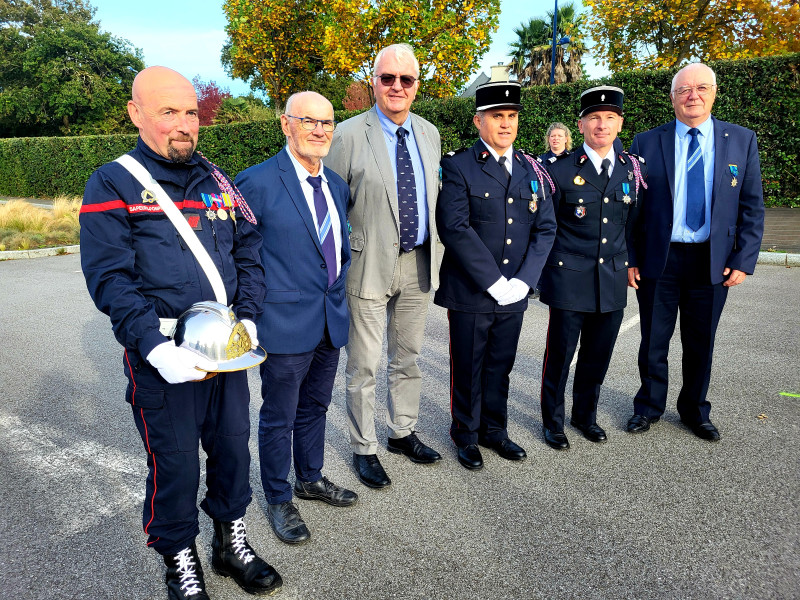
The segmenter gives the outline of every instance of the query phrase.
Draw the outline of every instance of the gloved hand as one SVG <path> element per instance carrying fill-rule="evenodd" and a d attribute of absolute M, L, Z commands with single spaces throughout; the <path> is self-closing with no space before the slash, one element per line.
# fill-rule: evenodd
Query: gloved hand
<path fill-rule="evenodd" d="M 217 363 L 209 360 L 201 355 L 188 349 L 176 346 L 172 340 L 158 345 L 147 355 L 146 360 L 157 369 L 163 378 L 169 383 L 174 384 L 203 379 L 207 375 L 206 371 L 217 369 Z"/>
<path fill-rule="evenodd" d="M 257 329 L 255 323 L 248 319 L 242 319 L 240 322 L 244 325 L 245 329 L 246 329 L 251 341 L 251 350 L 255 350 L 258 346 Z"/>
<path fill-rule="evenodd" d="M 505 296 L 511 293 L 512 289 L 507 279 L 503 276 L 487 289 L 487 291 L 499 304 L 501 299 L 505 298 Z"/>
<path fill-rule="evenodd" d="M 497 303 L 502 306 L 518 302 L 528 296 L 530 289 L 529 285 L 520 279 L 513 278 L 508 281 L 512 291 L 504 297 L 502 300 Z"/>

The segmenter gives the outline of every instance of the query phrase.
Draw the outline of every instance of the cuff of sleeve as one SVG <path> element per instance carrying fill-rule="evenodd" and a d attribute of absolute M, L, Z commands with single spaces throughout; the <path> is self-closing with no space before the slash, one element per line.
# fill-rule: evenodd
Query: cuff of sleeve
<path fill-rule="evenodd" d="M 169 342 L 169 339 L 163 335 L 160 331 L 156 329 L 146 334 L 141 340 L 138 345 L 138 352 L 143 357 L 147 357 L 152 350 L 157 346 L 165 342 Z"/>

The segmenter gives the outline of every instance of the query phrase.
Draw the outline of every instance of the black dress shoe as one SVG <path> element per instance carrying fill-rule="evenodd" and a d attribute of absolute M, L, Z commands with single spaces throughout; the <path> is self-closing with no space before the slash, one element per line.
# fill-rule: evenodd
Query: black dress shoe
<path fill-rule="evenodd" d="M 459 449 L 457 455 L 459 463 L 466 468 L 470 470 L 480 470 L 483 466 L 483 459 L 478 446 L 474 444 L 471 444 Z"/>
<path fill-rule="evenodd" d="M 585 438 L 593 442 L 603 442 L 607 441 L 607 436 L 605 431 L 598 425 L 594 423 L 587 425 L 582 425 L 571 419 L 570 424 L 581 432 Z"/>
<path fill-rule="evenodd" d="M 165 555 L 163 559 L 167 568 L 165 580 L 168 590 L 168 600 L 184 600 L 188 598 L 192 600 L 210 600 L 205 590 L 205 586 L 203 572 L 194 541 L 191 546 L 174 555 Z"/>
<path fill-rule="evenodd" d="M 547 427 L 543 428 L 545 442 L 552 448 L 558 450 L 565 450 L 570 448 L 566 435 L 562 432 L 552 432 Z"/>
<path fill-rule="evenodd" d="M 351 506 L 357 502 L 358 498 L 356 493 L 338 486 L 329 481 L 326 477 L 322 477 L 321 479 L 315 482 L 309 483 L 296 480 L 294 487 L 294 492 L 296 497 L 307 500 L 320 500 L 333 506 L 342 507 Z"/>
<path fill-rule="evenodd" d="M 391 481 L 380 463 L 377 456 L 373 454 L 367 455 L 353 454 L 354 466 L 360 480 L 364 485 L 373 488 L 384 488 L 391 485 Z"/>
<path fill-rule="evenodd" d="M 503 439 L 495 442 L 479 442 L 480 445 L 493 449 L 499 456 L 507 460 L 518 461 L 525 459 L 527 455 L 525 450 L 520 446 L 512 441 L 508 438 Z"/>
<path fill-rule="evenodd" d="M 292 502 L 287 501 L 282 503 L 268 505 L 268 516 L 270 524 L 276 536 L 282 541 L 288 544 L 300 544 L 306 541 L 310 538 L 310 533 L 297 508 Z"/>
<path fill-rule="evenodd" d="M 718 429 L 709 421 L 695 425 L 690 424 L 682 419 L 681 419 L 683 423 L 689 427 L 696 436 L 707 441 L 720 441 L 720 436 Z"/>
<path fill-rule="evenodd" d="M 232 577 L 237 584 L 247 593 L 260 595 L 276 593 L 282 586 L 282 579 L 275 569 L 258 556 L 247 541 L 245 525 L 242 519 L 231 522 L 222 522 L 214 520 L 214 535 L 212 541 L 212 567 L 215 573 L 224 577 Z"/>
<path fill-rule="evenodd" d="M 661 417 L 647 417 L 642 415 L 634 414 L 629 420 L 627 424 L 626 430 L 631 433 L 640 433 L 648 431 L 651 425 L 657 423 Z"/>
<path fill-rule="evenodd" d="M 424 464 L 430 464 L 438 461 L 442 458 L 440 454 L 420 441 L 414 431 L 410 435 L 397 439 L 389 438 L 387 444 L 387 449 L 396 454 L 402 454 L 408 457 L 412 462 Z"/>

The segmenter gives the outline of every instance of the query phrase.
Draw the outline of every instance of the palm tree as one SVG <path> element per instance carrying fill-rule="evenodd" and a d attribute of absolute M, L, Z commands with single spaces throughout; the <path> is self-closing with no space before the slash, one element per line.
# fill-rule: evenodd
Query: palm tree
<path fill-rule="evenodd" d="M 522 23 L 514 31 L 519 38 L 510 44 L 512 67 L 511 71 L 524 86 L 548 84 L 551 70 L 553 28 L 552 30 L 553 11 L 549 11 L 546 17 L 531 18 L 527 24 Z M 555 83 L 561 83 L 579 80 L 584 76 L 581 58 L 586 49 L 581 28 L 584 23 L 584 17 L 577 14 L 572 2 L 559 7 L 558 13 L 556 37 L 560 39 L 567 36 L 571 39 L 568 49 L 560 45 L 556 47 Z"/>

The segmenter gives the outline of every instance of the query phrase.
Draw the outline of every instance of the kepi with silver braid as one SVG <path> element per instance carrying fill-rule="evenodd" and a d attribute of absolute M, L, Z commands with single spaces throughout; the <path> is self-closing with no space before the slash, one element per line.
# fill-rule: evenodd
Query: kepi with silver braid
<path fill-rule="evenodd" d="M 194 304 L 178 317 L 172 338 L 177 346 L 189 349 L 217 363 L 217 368 L 211 372 L 229 372 L 247 369 L 261 364 L 268 356 L 262 347 L 251 348 L 251 338 L 245 325 L 237 319 L 232 309 L 216 301 L 202 301 Z"/>

